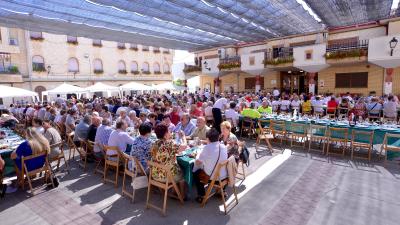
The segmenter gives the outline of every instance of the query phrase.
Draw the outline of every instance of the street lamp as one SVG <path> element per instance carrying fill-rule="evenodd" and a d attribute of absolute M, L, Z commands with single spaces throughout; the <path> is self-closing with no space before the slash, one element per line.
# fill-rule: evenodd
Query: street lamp
<path fill-rule="evenodd" d="M 92 70 L 90 58 L 88 53 L 85 53 L 84 56 L 84 58 L 88 59 L 89 63 L 89 78 L 92 79 Z"/>
<path fill-rule="evenodd" d="M 48 65 L 47 68 L 47 75 L 49 76 L 51 69 L 51 65 Z"/>
<path fill-rule="evenodd" d="M 395 49 L 398 42 L 399 41 L 395 38 L 397 37 L 393 37 L 393 38 L 389 43 L 391 51 L 390 56 L 393 56 L 394 49 Z"/>

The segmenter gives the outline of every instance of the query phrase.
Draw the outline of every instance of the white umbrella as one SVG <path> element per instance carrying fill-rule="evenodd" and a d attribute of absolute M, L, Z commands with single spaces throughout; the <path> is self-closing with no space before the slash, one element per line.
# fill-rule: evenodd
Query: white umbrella
<path fill-rule="evenodd" d="M 35 97 L 39 95 L 35 92 L 34 92 L 20 88 L 12 87 L 8 86 L 0 85 L 0 98 L 15 97 Z"/>
<path fill-rule="evenodd" d="M 119 87 L 117 87 L 109 85 L 99 82 L 98 82 L 95 84 L 85 88 L 86 91 L 91 92 L 100 92 L 107 91 L 114 92 L 118 92 L 120 91 Z"/>
<path fill-rule="evenodd" d="M 67 94 L 72 93 L 76 94 L 78 93 L 82 93 L 87 92 L 83 88 L 76 86 L 65 83 L 64 83 L 51 90 L 45 91 L 44 90 L 43 95 L 56 94 Z"/>
<path fill-rule="evenodd" d="M 164 83 L 156 85 L 153 86 L 154 90 L 164 91 L 167 90 L 184 90 L 187 88 L 185 87 L 175 85 L 171 82 L 166 82 L 168 83 Z"/>
<path fill-rule="evenodd" d="M 126 90 L 143 91 L 152 90 L 154 89 L 150 86 L 140 83 L 135 82 L 132 82 L 125 84 L 121 86 L 120 85 L 121 90 Z"/>

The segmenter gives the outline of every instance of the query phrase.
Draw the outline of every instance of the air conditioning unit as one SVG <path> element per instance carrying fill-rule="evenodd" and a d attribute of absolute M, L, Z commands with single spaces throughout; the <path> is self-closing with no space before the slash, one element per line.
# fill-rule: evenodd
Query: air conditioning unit
<path fill-rule="evenodd" d="M 226 58 L 226 49 L 222 48 L 220 49 L 218 49 L 218 55 L 220 59 L 222 59 Z"/>
<path fill-rule="evenodd" d="M 18 40 L 14 38 L 10 38 L 9 41 L 9 45 L 12 45 L 17 46 L 18 44 Z"/>

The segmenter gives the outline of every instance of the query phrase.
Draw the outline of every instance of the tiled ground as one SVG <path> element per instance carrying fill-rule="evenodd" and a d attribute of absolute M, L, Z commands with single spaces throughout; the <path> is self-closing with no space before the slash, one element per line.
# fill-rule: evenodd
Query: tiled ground
<path fill-rule="evenodd" d="M 71 163 L 72 168 L 70 174 L 58 173 L 61 181 L 59 188 L 51 190 L 43 188 L 37 191 L 37 195 L 32 198 L 28 192 L 19 191 L 13 194 L 7 195 L 5 199 L 0 200 L 0 224 L 114 224 L 237 224 L 289 224 L 303 225 L 326 224 L 350 225 L 357 224 L 390 225 L 399 224 L 400 194 L 400 166 L 396 163 L 389 164 L 389 168 L 383 168 L 379 163 L 367 164 L 362 161 L 351 162 L 347 160 L 335 159 L 329 161 L 324 157 L 316 155 L 308 155 L 301 151 L 297 151 L 291 155 L 287 149 L 283 155 L 278 150 L 273 156 L 263 151 L 256 152 L 255 148 L 251 147 L 252 159 L 248 170 L 251 174 L 238 188 L 240 198 L 239 204 L 226 215 L 220 210 L 220 198 L 211 198 L 204 209 L 196 203 L 189 200 L 185 202 L 183 206 L 173 199 L 168 200 L 167 217 L 163 217 L 158 211 L 145 209 L 146 190 L 138 190 L 134 205 L 125 197 L 121 196 L 121 185 L 117 188 L 110 184 L 104 184 L 99 174 L 93 175 L 94 164 L 89 165 L 88 172 L 84 173 L 75 162 Z M 155 192 L 154 197 L 161 204 L 161 195 Z M 35 186 L 40 186 L 42 182 L 35 182 Z"/>

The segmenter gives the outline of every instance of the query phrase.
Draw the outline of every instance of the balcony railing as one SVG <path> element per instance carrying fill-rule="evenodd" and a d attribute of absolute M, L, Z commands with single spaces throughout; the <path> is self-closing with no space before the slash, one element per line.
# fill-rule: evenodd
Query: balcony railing
<path fill-rule="evenodd" d="M 354 57 L 360 57 L 367 56 L 368 54 L 368 49 L 369 41 L 367 40 L 360 40 L 356 41 L 352 41 L 342 42 L 332 44 L 328 44 L 327 46 L 325 58 L 328 59 L 340 59 Z"/>
<path fill-rule="evenodd" d="M 19 74 L 19 70 L 17 66 L 13 66 L 3 67 L 1 64 L 0 69 L 0 74 Z"/>
<path fill-rule="evenodd" d="M 220 63 L 218 65 L 219 70 L 227 69 L 240 68 L 241 66 L 241 57 L 239 56 L 235 56 L 231 57 L 227 57 L 222 59 L 220 59 Z"/>
<path fill-rule="evenodd" d="M 291 63 L 294 61 L 293 54 L 293 48 L 291 47 L 282 47 L 280 48 L 268 49 L 265 53 L 264 65 L 271 65 L 275 66 L 280 64 Z"/>
<path fill-rule="evenodd" d="M 67 36 L 67 43 L 75 45 L 79 44 L 78 43 L 77 37 L 73 36 Z"/>
<path fill-rule="evenodd" d="M 186 73 L 194 72 L 198 72 L 202 71 L 202 70 L 201 66 L 194 65 L 190 65 L 184 64 L 184 67 L 183 72 Z"/>

